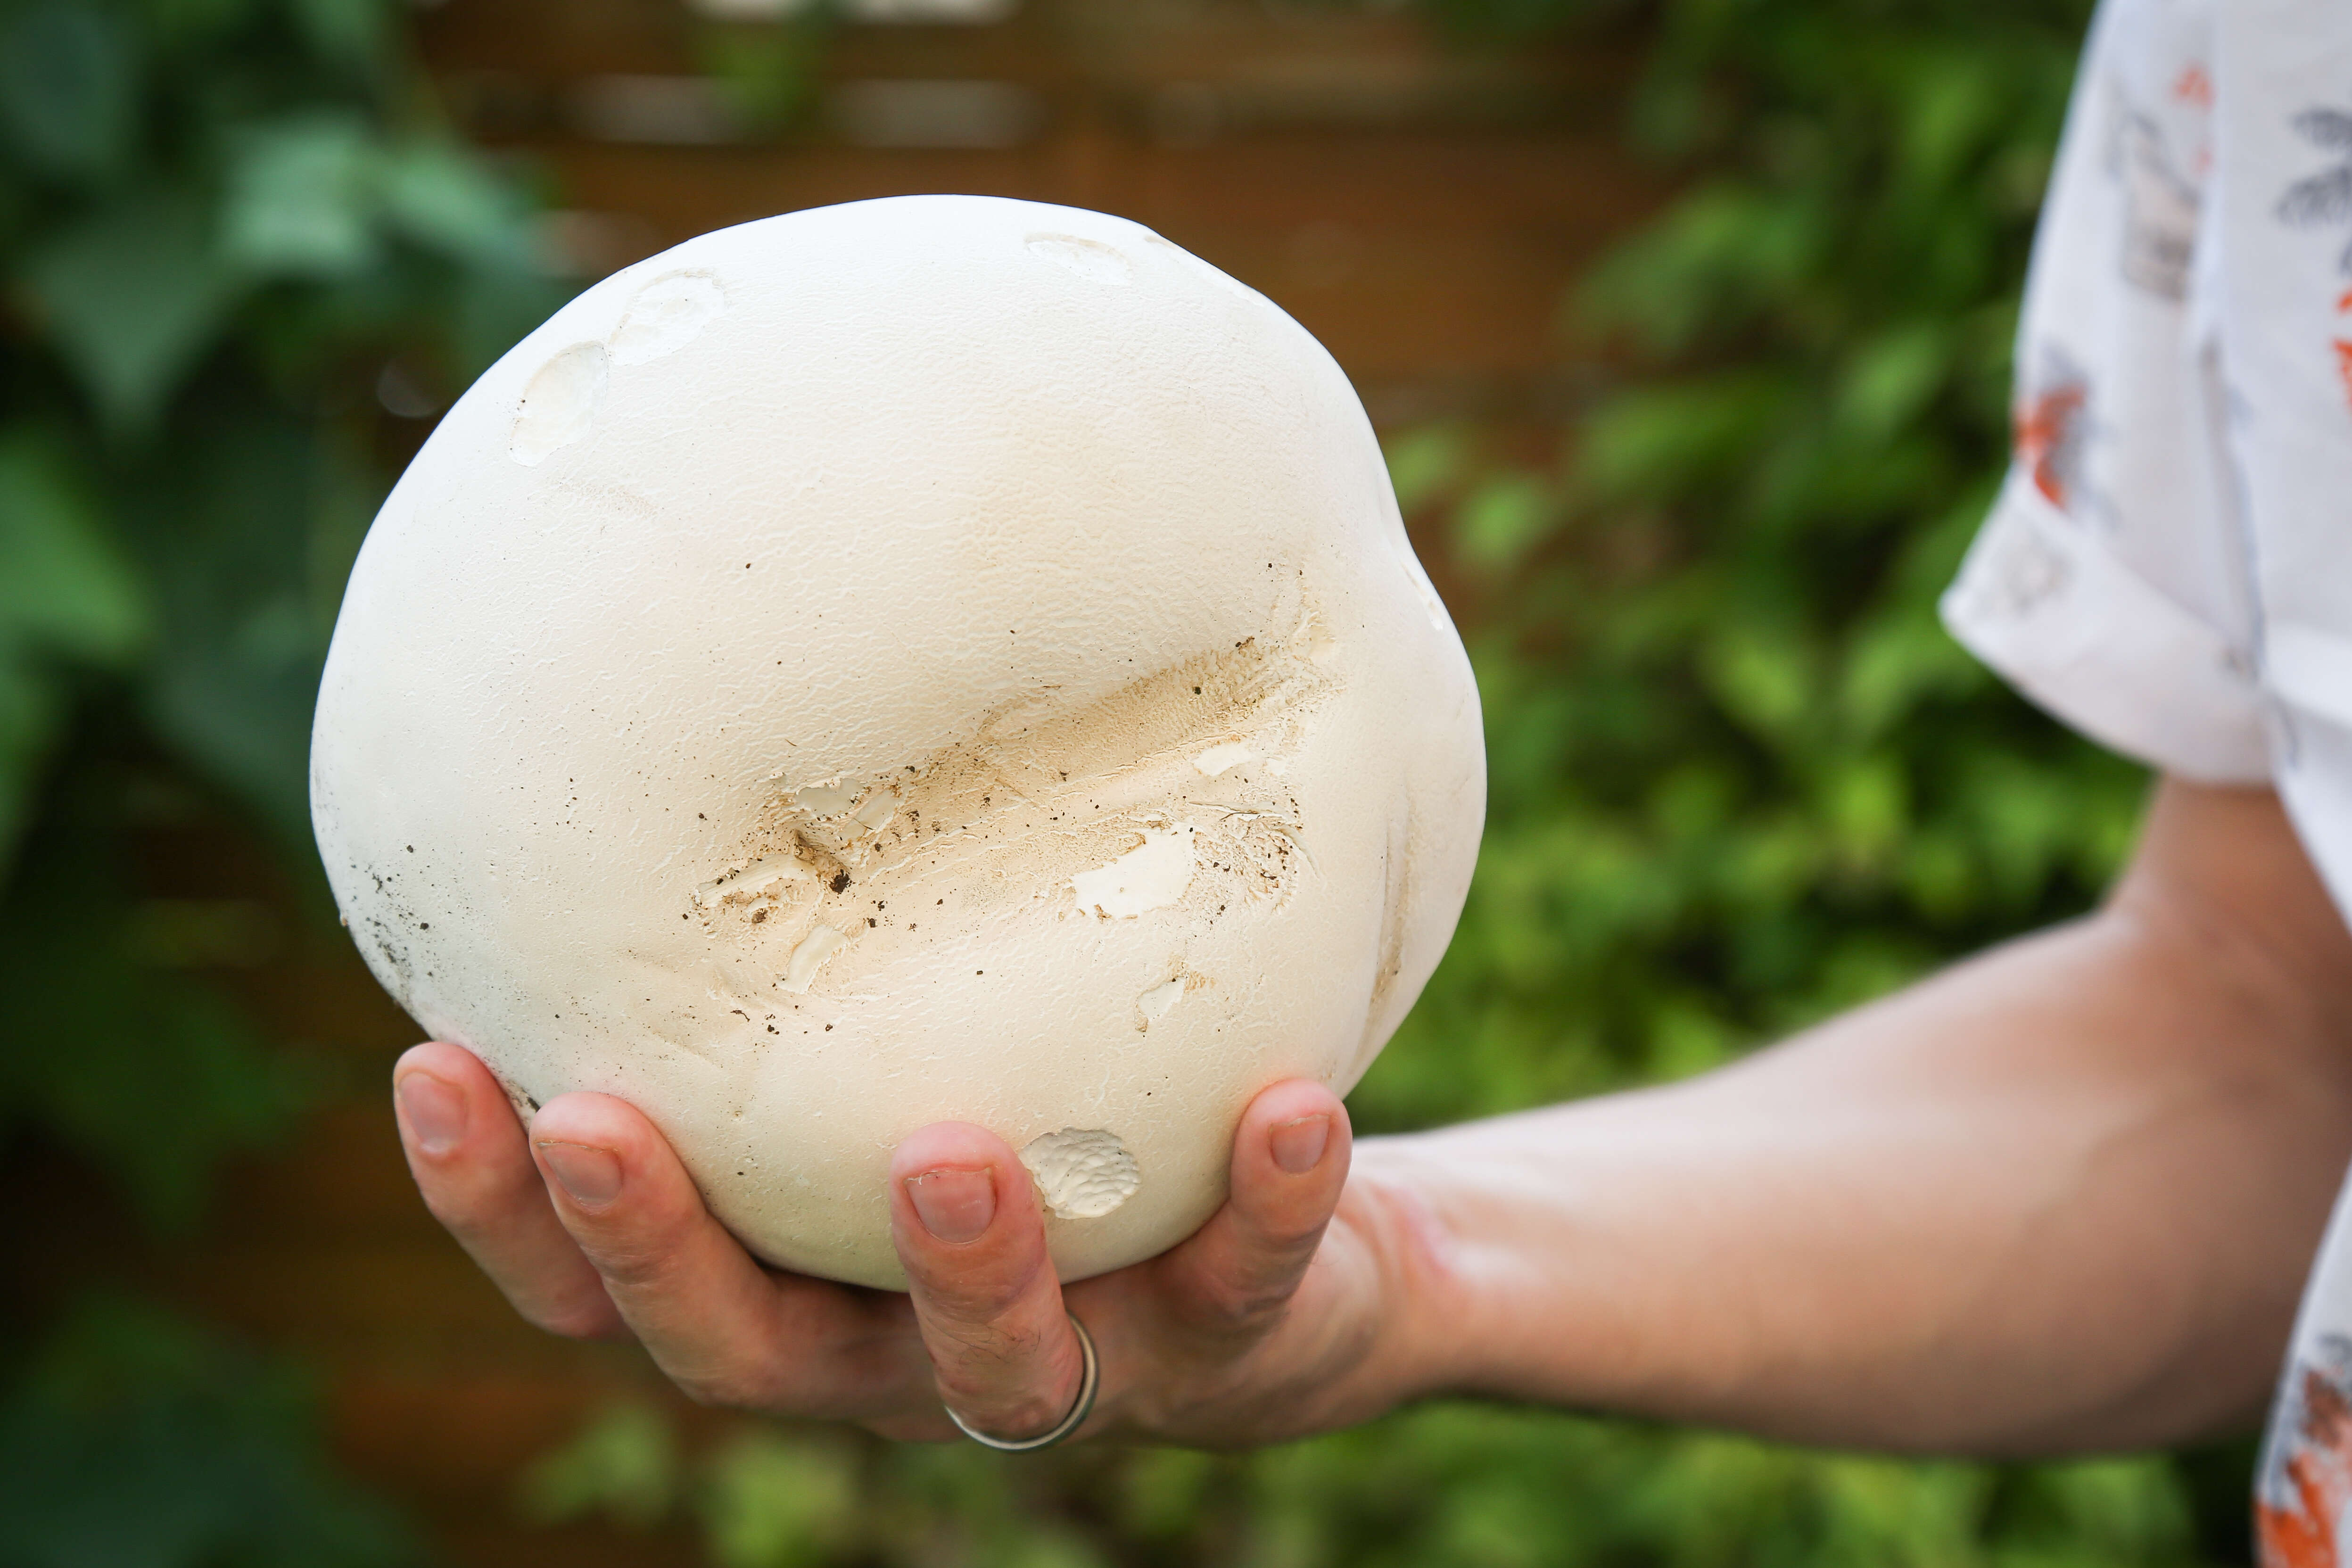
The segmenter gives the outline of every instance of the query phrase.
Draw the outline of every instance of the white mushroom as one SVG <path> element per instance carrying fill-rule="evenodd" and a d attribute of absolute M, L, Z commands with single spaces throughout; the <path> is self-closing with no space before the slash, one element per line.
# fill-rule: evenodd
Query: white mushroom
<path fill-rule="evenodd" d="M 1366 416 L 1329 355 L 1269 301 L 1138 225 L 1088 212 L 993 198 L 908 197 L 796 213 L 701 237 L 590 288 L 499 362 L 452 408 L 383 507 L 351 581 L 319 700 L 311 785 L 320 848 L 352 932 L 375 973 L 427 1031 L 475 1049 L 523 1104 L 595 1089 L 637 1104 L 676 1145 L 718 1216 L 772 1264 L 873 1286 L 903 1282 L 887 1235 L 886 1163 L 908 1131 L 946 1118 L 991 1127 L 1038 1171 L 1057 1267 L 1077 1279 L 1148 1257 L 1182 1238 L 1221 1202 L 1234 1124 L 1252 1094 L 1286 1075 L 1351 1087 L 1413 1000 L 1451 935 L 1475 854 L 1485 785 L 1477 697 L 1458 638 L 1410 549 Z"/>

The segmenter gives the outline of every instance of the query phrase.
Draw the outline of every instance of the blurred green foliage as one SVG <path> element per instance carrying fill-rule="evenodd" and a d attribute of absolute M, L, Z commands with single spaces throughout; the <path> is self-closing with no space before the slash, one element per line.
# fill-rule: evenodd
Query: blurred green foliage
<path fill-rule="evenodd" d="M 242 942 L 237 909 L 171 904 L 142 880 L 142 845 L 188 821 L 237 819 L 280 846 L 289 879 L 329 920 L 308 842 L 305 753 L 319 667 L 348 566 L 385 482 L 376 385 L 459 386 L 562 297 L 535 263 L 530 194 L 436 124 L 407 58 L 402 14 L 386 0 L 0 0 L 0 1138 L 79 1155 L 154 1226 L 184 1232 L 199 1221 L 215 1163 L 281 1132 L 305 1102 L 310 1075 L 200 972 Z M 320 1466 L 299 1388 L 159 1311 L 115 1308 L 18 1325 L 0 1363 L 0 1564 L 142 1568 L 373 1565 L 408 1559 L 405 1538 Z"/>
<path fill-rule="evenodd" d="M 2084 16 L 2069 0 L 1422 0 L 1474 48 L 1560 26 L 1633 29 L 1647 54 L 1629 130 L 1687 184 L 1601 271 L 1570 313 L 1616 377 L 1533 467 L 1467 426 L 1404 433 L 1391 452 L 1401 499 L 1470 599 L 1493 773 L 1488 837 L 1460 935 L 1425 998 L 1352 1103 L 1366 1130 L 1395 1130 L 1687 1073 L 2093 898 L 2126 844 L 2142 779 L 2028 711 L 1943 637 L 1931 613 L 2003 462 L 2009 336 L 2025 248 Z M 299 1114 L 307 1081 L 196 966 L 235 934 L 193 928 L 140 881 L 144 836 L 191 818 L 239 815 L 280 844 L 289 878 L 311 888 L 301 764 L 318 665 L 346 570 L 397 451 L 377 405 L 426 416 L 557 298 L 534 259 L 527 186 L 467 152 L 436 121 L 383 0 L 0 0 L 0 1132 L 79 1153 L 160 1226 L 197 1224 L 206 1171 Z M 653 1405 L 618 1406 L 521 1479 L 525 1516 L 692 1531 L 721 1568 L 825 1564 L 1592 1565 L 1596 1568 L 2121 1568 L 2243 1561 L 2242 1454 L 1999 1468 L 1841 1457 L 1564 1415 L 1442 1405 L 1255 1457 L 1086 1448 L 1028 1460 L 743 1422 L 691 1443 Z M 299 1384 L 151 1309 L 89 1305 L 0 1354 L 0 1568 L 391 1563 L 414 1550 L 396 1526 L 319 1465 Z M 796 30 L 709 25 L 697 46 L 747 118 L 782 121 L 802 100 L 816 22 Z"/>
<path fill-rule="evenodd" d="M 2170 1459 L 2135 1457 L 2013 1468 L 1804 1454 L 1736 1437 L 1676 1433 L 1561 1415 L 1445 1405 L 1407 1413 L 1364 1428 L 1251 1456 L 1093 1448 L 1024 1459 L 967 1447 L 893 1447 L 827 1432 L 744 1423 L 698 1451 L 688 1451 L 656 1408 L 619 1405 L 527 1475 L 520 1500 L 526 1517 L 549 1521 L 600 1516 L 631 1531 L 681 1520 L 698 1533 L 714 1568 L 815 1568 L 827 1564 L 1045 1568 L 1212 1564 L 1239 1568 L 2159 1568 L 2241 1559 L 2200 1553 L 2198 1522 Z"/>
<path fill-rule="evenodd" d="M 436 124 L 406 64 L 397 14 L 380 0 L 11 0 L 0 5 L 0 1126 L 35 1126 L 118 1175 L 152 1216 L 185 1221 L 199 1204 L 209 1163 L 283 1122 L 299 1088 L 231 1009 L 140 940 L 139 835 L 205 809 L 235 811 L 277 839 L 291 877 L 314 891 L 305 785 L 310 710 L 341 584 L 383 488 L 376 385 L 458 386 L 562 298 L 535 265 L 529 196 Z"/>
<path fill-rule="evenodd" d="M 1399 499 L 1449 550 L 1477 599 L 1473 643 L 1489 722 L 1490 821 L 1475 888 L 1447 963 L 1353 1103 L 1371 1126 L 1406 1127 L 1696 1070 L 2008 934 L 2077 910 L 2096 894 L 2128 842 L 2143 778 L 2027 710 L 1942 632 L 1934 612 L 2006 464 L 2010 343 L 2025 256 L 2085 16 L 2075 1 L 1662 0 L 1641 9 L 1649 58 L 1630 110 L 1635 139 L 1690 176 L 1683 194 L 1603 263 L 1570 306 L 1569 328 L 1606 354 L 1614 381 L 1568 429 L 1549 468 L 1497 467 L 1471 429 L 1423 429 L 1392 445 Z M 1429 0 L 1462 22 L 1580 14 L 1572 0 Z"/>
<path fill-rule="evenodd" d="M 121 1300 L 94 1300 L 79 1307 L 0 1396 L 0 1560 L 14 1568 L 134 1568 L 171 1563 L 265 1568 L 394 1568 L 415 1561 L 414 1544 L 402 1522 L 320 1465 L 307 1391 L 282 1369 L 239 1352 L 149 1307 Z"/>

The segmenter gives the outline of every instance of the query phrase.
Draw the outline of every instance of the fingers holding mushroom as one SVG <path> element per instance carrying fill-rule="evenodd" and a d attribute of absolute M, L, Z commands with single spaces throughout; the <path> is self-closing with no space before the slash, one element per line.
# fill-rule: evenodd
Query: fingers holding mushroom
<path fill-rule="evenodd" d="M 1003 1139 L 969 1123 L 941 1123 L 919 1131 L 899 1146 L 890 1168 L 891 1226 L 940 1400 L 973 1429 L 1013 1440 L 1052 1430 L 1073 1409 L 1085 1379 L 1085 1355 L 1063 1305 L 1061 1289 L 1046 1245 L 1043 1215 L 1028 1171 Z"/>
<path fill-rule="evenodd" d="M 394 1076 L 395 1114 L 404 1152 L 427 1206 L 527 1320 L 555 1332 L 577 1338 L 625 1337 L 628 1331 L 598 1275 L 557 1217 L 505 1094 L 484 1065 L 465 1048 L 444 1041 L 414 1047 L 398 1060 Z"/>
<path fill-rule="evenodd" d="M 921 1352 L 905 1301 L 765 1268 L 711 1215 L 676 1153 L 640 1111 L 611 1096 L 578 1092 L 551 1100 L 532 1118 L 529 1142 L 555 1214 L 626 1323 L 668 1377 L 698 1401 L 796 1415 L 883 1422 L 927 1412 L 930 1405 Z"/>
<path fill-rule="evenodd" d="M 1154 1266 L 1178 1321 L 1198 1333 L 1253 1339 L 1272 1327 L 1303 1279 L 1339 1202 L 1350 1162 L 1351 1129 L 1343 1102 L 1324 1085 L 1297 1079 L 1272 1086 L 1252 1100 L 1236 1131 L 1231 1165 L 1229 1201 L 1192 1237 Z"/>

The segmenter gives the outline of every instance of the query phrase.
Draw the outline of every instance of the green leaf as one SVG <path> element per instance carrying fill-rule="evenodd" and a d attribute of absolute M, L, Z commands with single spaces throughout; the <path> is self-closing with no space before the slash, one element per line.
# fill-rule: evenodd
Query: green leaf
<path fill-rule="evenodd" d="M 399 147 L 385 159 L 382 197 L 388 220 L 404 235 L 455 259 L 506 268 L 525 267 L 530 261 L 529 231 L 513 189 L 484 168 L 478 157 L 460 148 L 425 141 Z"/>
<path fill-rule="evenodd" d="M 50 0 L 18 11 L 0 32 L 0 130 L 34 168 L 53 175 L 94 176 L 117 169 L 127 155 L 138 126 L 138 74 L 128 28 L 114 9 L 95 3 Z"/>
<path fill-rule="evenodd" d="M 120 667 L 151 635 L 151 611 L 142 581 L 101 525 L 94 505 L 57 453 L 22 434 L 0 438 L 0 871 L 7 868 L 68 702 L 58 660 Z"/>
<path fill-rule="evenodd" d="M 56 453 L 23 434 L 0 437 L 0 649 L 41 648 L 91 663 L 121 665 L 150 633 L 151 610 L 139 575 L 100 521 L 94 501 Z"/>
<path fill-rule="evenodd" d="M 800 1568 L 824 1561 L 847 1534 L 857 1515 L 856 1475 L 852 1457 L 840 1444 L 810 1438 L 791 1439 L 772 1431 L 756 1428 L 743 1432 L 714 1456 L 698 1505 L 719 1568 Z"/>
<path fill-rule="evenodd" d="M 1528 475 L 1506 475 L 1488 480 L 1465 499 L 1458 514 L 1454 545 L 1465 563 L 1483 572 L 1496 574 L 1515 566 L 1549 534 L 1559 517 L 1559 504 L 1549 486 Z"/>
<path fill-rule="evenodd" d="M 1946 382 L 1953 363 L 1951 333 L 1942 321 L 1927 321 L 1907 323 L 1878 333 L 1853 351 L 1836 395 L 1835 416 L 1848 431 L 1864 441 L 1884 442 L 1917 418 Z"/>
<path fill-rule="evenodd" d="M 657 1408 L 639 1401 L 626 1401 L 608 1407 L 567 1443 L 536 1458 L 520 1478 L 516 1506 L 524 1519 L 541 1524 L 563 1523 L 601 1512 L 631 1529 L 648 1530 L 667 1518 L 678 1493 L 680 1461 L 671 1423 Z"/>
<path fill-rule="evenodd" d="M 1583 433 L 1575 475 L 1582 488 L 1598 503 L 1673 496 L 1724 471 L 1749 451 L 1786 408 L 1791 392 L 1778 377 L 1727 373 L 1679 384 L 1664 384 L 1623 391 L 1593 414 Z"/>
<path fill-rule="evenodd" d="M 349 114 L 313 114 L 248 130 L 236 142 L 222 218 L 221 251 L 228 260 L 254 273 L 325 279 L 350 275 L 369 267 L 379 255 L 373 223 L 381 158 L 373 135 L 362 121 Z"/>
<path fill-rule="evenodd" d="M 1470 453 L 1465 432 L 1454 426 L 1431 426 L 1412 431 L 1386 442 L 1385 458 L 1400 510 L 1409 515 L 1451 490 L 1465 473 Z"/>
<path fill-rule="evenodd" d="M 162 452 L 163 469 L 123 503 L 123 524 L 157 573 L 159 640 L 144 689 L 144 709 L 153 734 L 198 771 L 230 789 L 310 867 L 307 773 L 310 724 L 329 627 L 315 612 L 310 562 L 334 475 L 313 427 L 283 414 L 246 409 L 190 415 L 178 439 Z"/>
<path fill-rule="evenodd" d="M 698 63 L 717 86 L 738 122 L 755 132 L 775 133 L 804 111 L 814 98 L 820 63 L 819 51 L 824 16 L 819 16 L 744 25 L 707 25 L 698 31 L 696 52 Z"/>
<path fill-rule="evenodd" d="M 1818 260 L 1828 237 L 1822 214 L 1811 204 L 1789 199 L 1742 183 L 1720 180 L 1685 195 L 1652 226 L 1636 234 L 1601 263 L 1576 296 L 1579 314 L 1589 328 L 1631 331 L 1643 348 L 1654 355 L 1672 356 L 1685 352 L 1705 332 L 1736 325 L 1769 303 L 1784 300 Z"/>
<path fill-rule="evenodd" d="M 1901 107 L 1899 175 L 1926 187 L 1942 186 L 1953 179 L 1999 133 L 2014 100 L 2000 63 L 1979 47 L 1929 48 L 1899 58 L 1895 84 Z"/>
<path fill-rule="evenodd" d="M 383 65 L 389 53 L 393 11 L 389 0 L 286 0 L 288 7 L 313 50 L 330 62 L 367 71 Z"/>
<path fill-rule="evenodd" d="M 221 336 L 247 283 L 215 249 L 206 205 L 192 190 L 152 188 L 113 204 L 58 234 L 28 258 L 24 274 L 42 309 L 46 334 L 61 358 L 80 377 L 108 424 L 121 431 L 151 428 L 163 404 L 193 364 Z"/>
<path fill-rule="evenodd" d="M 1711 689 L 1727 711 L 1759 737 L 1792 745 L 1811 731 L 1822 685 L 1820 667 L 1801 636 L 1756 619 L 1740 619 L 1721 626 L 1702 647 L 1701 665 Z"/>

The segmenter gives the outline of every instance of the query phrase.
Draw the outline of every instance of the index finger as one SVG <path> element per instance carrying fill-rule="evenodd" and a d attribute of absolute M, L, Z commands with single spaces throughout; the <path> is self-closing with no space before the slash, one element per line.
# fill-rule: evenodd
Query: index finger
<path fill-rule="evenodd" d="M 557 1215 L 603 1278 L 604 1289 L 659 1366 L 690 1395 L 704 1402 L 816 1417 L 886 1422 L 925 1408 L 921 1356 L 906 1327 L 906 1309 L 891 1298 L 766 1268 L 709 1213 L 690 1176 L 654 1124 L 628 1103 L 604 1094 L 575 1092 L 551 1100 L 534 1116 L 530 1137 Z"/>
<path fill-rule="evenodd" d="M 458 1045 L 436 1041 L 413 1047 L 400 1058 L 394 1073 L 395 1116 L 409 1166 L 428 1208 L 523 1317 L 548 1331 L 577 1338 L 626 1337 L 627 1330 L 596 1272 L 558 1220 L 526 1145 L 524 1133 L 500 1086 L 480 1060 Z"/>

